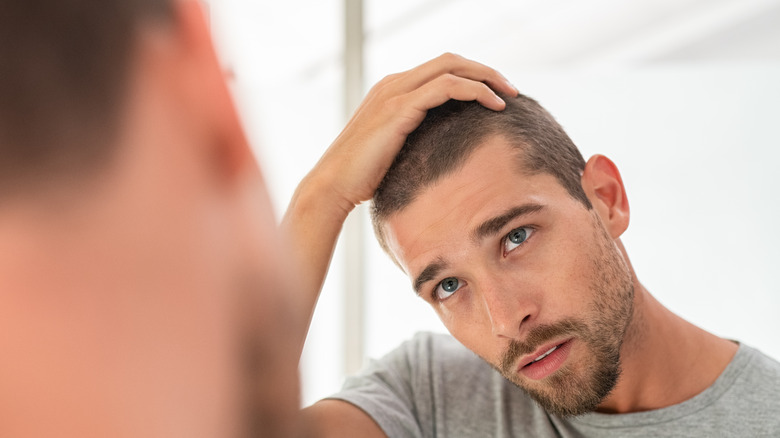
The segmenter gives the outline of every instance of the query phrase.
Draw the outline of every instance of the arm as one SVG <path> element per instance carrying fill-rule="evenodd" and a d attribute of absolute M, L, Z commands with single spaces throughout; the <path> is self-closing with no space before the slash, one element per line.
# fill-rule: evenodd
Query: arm
<path fill-rule="evenodd" d="M 361 409 L 354 405 L 344 401 L 327 399 L 320 401 L 309 407 L 302 410 L 303 421 L 311 431 L 316 431 L 316 436 L 324 438 L 340 438 L 346 436 L 357 436 L 367 438 L 383 438 L 387 436 L 373 419 Z"/>
<path fill-rule="evenodd" d="M 370 199 L 407 137 L 423 120 L 428 110 L 452 99 L 468 101 L 476 100 L 486 107 L 498 111 L 506 105 L 494 92 L 514 96 L 518 91 L 496 71 L 478 63 L 450 54 L 446 54 L 406 72 L 386 77 L 372 88 L 344 129 L 297 188 L 282 222 L 282 229 L 289 241 L 301 293 L 301 314 L 311 317 L 329 266 L 339 233 L 348 214 L 358 204 Z M 323 400 L 302 411 L 304 421 L 319 436 L 345 436 L 382 437 L 387 436 L 368 414 L 353 404 L 338 400 Z"/>
<path fill-rule="evenodd" d="M 495 70 L 456 55 L 446 54 L 406 72 L 388 76 L 373 87 L 341 133 L 297 188 L 282 222 L 282 226 L 290 245 L 302 291 L 303 314 L 311 315 L 324 280 L 343 223 L 350 211 L 360 203 L 370 199 L 406 138 L 423 120 L 428 109 L 438 106 L 451 99 L 468 101 L 475 100 L 491 110 L 502 110 L 506 104 L 492 91 L 514 96 L 518 91 Z"/>

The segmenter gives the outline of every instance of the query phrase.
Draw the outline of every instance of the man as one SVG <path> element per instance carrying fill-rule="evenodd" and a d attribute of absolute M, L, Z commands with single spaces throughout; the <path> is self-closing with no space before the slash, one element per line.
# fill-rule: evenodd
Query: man
<path fill-rule="evenodd" d="M 241 127 L 212 45 L 203 11 L 197 1 L 135 0 L 3 0 L 0 4 L 0 338 L 0 437 L 163 437 L 298 436 L 306 431 L 299 419 L 297 364 L 307 323 L 290 278 L 295 269 L 286 263 L 263 181 Z M 389 141 L 402 140 L 414 126 L 393 136 L 391 130 L 410 124 L 408 117 L 454 97 L 483 100 L 496 109 L 502 102 L 480 80 L 499 76 L 491 70 L 456 58 L 436 66 L 456 73 L 436 82 L 435 77 L 402 76 L 416 92 L 404 110 L 382 121 Z M 375 114 L 366 114 L 344 132 L 343 139 L 365 138 L 364 127 L 376 127 Z M 477 81 L 462 76 L 479 72 Z"/>
<path fill-rule="evenodd" d="M 354 163 L 370 158 L 368 170 L 390 168 L 379 183 L 378 171 L 368 172 L 359 186 L 361 197 L 373 191 L 373 222 L 381 245 L 410 278 L 417 294 L 432 306 L 458 343 L 443 336 L 419 335 L 347 382 L 341 392 L 307 409 L 307 417 L 336 436 L 774 436 L 780 434 L 780 399 L 780 364 L 748 346 L 717 337 L 685 321 L 661 305 L 639 282 L 620 239 L 630 220 L 627 194 L 616 166 L 607 158 L 598 154 L 586 162 L 557 122 L 531 98 L 506 96 L 506 109 L 496 113 L 477 104 L 451 101 L 431 111 L 393 159 L 368 151 L 331 148 L 300 187 L 296 199 L 310 199 L 335 182 L 328 175 L 350 174 L 353 163 L 333 158 L 348 155 Z M 318 217 L 332 218 L 362 197 L 343 198 L 352 191 L 342 187 L 331 199 L 336 207 L 319 209 Z M 294 211 L 302 208 L 294 203 L 286 221 L 295 225 Z"/>

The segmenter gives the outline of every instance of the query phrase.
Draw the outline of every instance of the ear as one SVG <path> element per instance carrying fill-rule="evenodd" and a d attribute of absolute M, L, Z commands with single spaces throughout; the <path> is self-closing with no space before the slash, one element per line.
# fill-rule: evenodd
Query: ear
<path fill-rule="evenodd" d="M 237 176 L 248 165 L 254 167 L 254 159 L 227 84 L 226 75 L 221 66 L 210 34 L 208 14 L 199 0 L 178 0 L 171 3 L 174 10 L 174 22 L 171 28 L 171 37 L 172 43 L 168 48 L 172 53 L 169 75 L 170 86 L 175 87 L 179 109 L 189 117 L 192 128 L 203 140 L 200 144 L 205 147 L 204 156 L 219 176 L 230 178 Z"/>
<path fill-rule="evenodd" d="M 602 155 L 595 155 L 587 161 L 581 180 L 584 191 L 613 239 L 618 238 L 628 227 L 630 216 L 629 206 L 621 176 L 615 164 L 608 158 Z"/>

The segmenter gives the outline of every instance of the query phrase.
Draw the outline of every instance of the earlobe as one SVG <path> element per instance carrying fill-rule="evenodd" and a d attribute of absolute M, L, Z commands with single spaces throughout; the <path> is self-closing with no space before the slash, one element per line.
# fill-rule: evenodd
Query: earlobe
<path fill-rule="evenodd" d="M 601 155 L 595 155 L 587 161 L 581 180 L 584 191 L 602 220 L 607 230 L 613 238 L 618 238 L 628 227 L 630 216 L 630 210 L 623 182 L 616 165 L 608 157 Z"/>

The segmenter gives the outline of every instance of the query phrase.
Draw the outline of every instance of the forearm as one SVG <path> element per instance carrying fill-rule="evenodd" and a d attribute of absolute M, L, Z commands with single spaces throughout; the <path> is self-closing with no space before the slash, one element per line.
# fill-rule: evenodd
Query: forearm
<path fill-rule="evenodd" d="M 348 214 L 354 208 L 353 204 L 338 201 L 333 192 L 329 179 L 319 167 L 315 167 L 301 182 L 295 191 L 281 224 L 282 233 L 296 267 L 295 273 L 300 295 L 301 314 L 310 319 L 326 276 L 341 229 Z"/>

